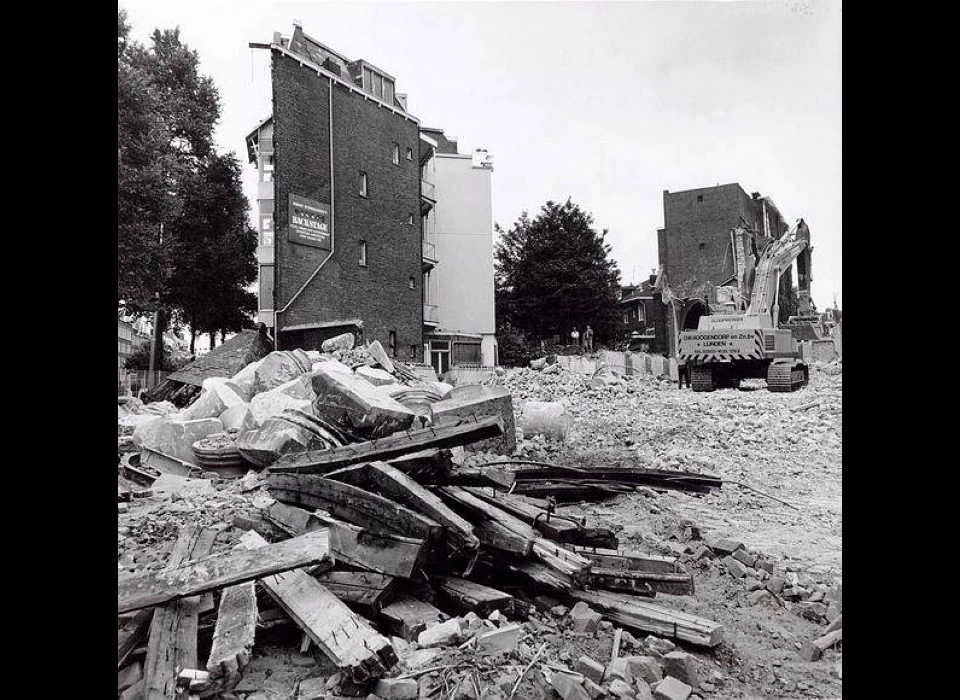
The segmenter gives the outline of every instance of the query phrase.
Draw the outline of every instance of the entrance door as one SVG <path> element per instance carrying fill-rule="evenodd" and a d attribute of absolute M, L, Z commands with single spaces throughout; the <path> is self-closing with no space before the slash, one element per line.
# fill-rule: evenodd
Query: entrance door
<path fill-rule="evenodd" d="M 431 364 L 437 373 L 441 375 L 450 369 L 450 341 L 430 341 L 430 352 Z"/>

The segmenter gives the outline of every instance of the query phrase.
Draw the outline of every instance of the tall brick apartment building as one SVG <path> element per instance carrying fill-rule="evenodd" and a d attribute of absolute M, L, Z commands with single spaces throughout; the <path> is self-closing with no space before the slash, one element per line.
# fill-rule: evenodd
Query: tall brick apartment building
<path fill-rule="evenodd" d="M 668 353 L 675 356 L 677 330 L 695 329 L 700 317 L 711 310 L 742 311 L 744 306 L 737 289 L 748 286 L 759 247 L 765 242 L 781 236 L 791 228 L 770 197 L 746 193 L 738 183 L 675 192 L 663 191 L 664 227 L 658 230 L 658 253 L 661 277 L 658 287 L 667 286 L 672 294 L 673 313 L 667 313 Z M 788 268 L 781 277 L 781 295 L 792 289 L 792 272 Z M 809 265 L 805 259 L 801 274 L 809 274 Z M 745 229 L 746 233 L 734 233 L 737 226 Z"/>
<path fill-rule="evenodd" d="M 273 113 L 247 137 L 248 154 L 260 171 L 259 212 L 260 320 L 273 330 L 279 348 L 315 348 L 325 339 L 346 331 L 358 332 L 366 340 L 379 340 L 395 358 L 423 360 L 422 251 L 420 217 L 419 121 L 406 111 L 405 96 L 396 94 L 394 77 L 365 61 L 349 59 L 304 34 L 298 25 L 289 38 L 274 34 L 273 43 L 252 45 L 271 50 Z"/>

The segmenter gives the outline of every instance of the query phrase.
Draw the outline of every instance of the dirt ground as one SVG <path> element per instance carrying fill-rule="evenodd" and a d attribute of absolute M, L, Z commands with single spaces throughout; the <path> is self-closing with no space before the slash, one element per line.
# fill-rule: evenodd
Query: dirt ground
<path fill-rule="evenodd" d="M 643 553 L 676 555 L 695 576 L 696 593 L 692 596 L 657 595 L 656 603 L 713 619 L 724 626 L 724 642 L 713 651 L 683 646 L 697 658 L 702 684 L 694 697 L 842 697 L 842 651 L 833 648 L 815 663 L 800 660 L 800 644 L 822 635 L 827 621 L 809 611 L 817 605 L 775 597 L 751 606 L 749 585 L 731 576 L 718 557 L 695 557 L 705 542 L 728 537 L 776 563 L 775 572 L 812 591 L 818 600 L 842 589 L 842 374 L 839 364 L 813 370 L 810 385 L 794 393 L 770 393 L 759 382 L 706 394 L 677 389 L 676 384 L 646 376 L 626 378 L 610 386 L 587 388 L 584 377 L 565 372 L 548 376 L 529 370 L 512 370 L 492 382 L 511 389 L 519 425 L 525 401 L 561 401 L 570 417 L 568 438 L 562 443 L 519 437 L 518 457 L 567 465 L 624 464 L 702 472 L 722 477 L 723 488 L 705 496 L 643 489 L 607 500 L 561 506 L 561 511 L 616 530 L 623 548 Z M 234 516 L 250 513 L 252 493 L 244 493 L 238 481 L 195 492 L 133 501 L 118 519 L 118 572 L 129 573 L 163 566 L 181 523 L 224 526 L 217 549 L 229 547 L 238 532 L 228 526 Z M 297 628 L 281 627 L 258 631 L 254 656 L 234 697 L 262 699 L 296 698 L 301 679 L 332 674 L 327 661 L 315 650 L 300 655 Z M 543 641 L 549 643 L 546 658 L 571 666 L 583 652 L 601 660 L 609 659 L 613 636 L 609 624 L 593 635 L 575 635 L 545 612 L 524 625 L 523 653 L 504 662 L 503 671 L 489 679 L 504 690 Z M 519 697 L 543 698 L 545 683 L 528 680 L 518 691 Z M 639 634 L 635 649 L 625 645 L 623 653 L 646 653 Z M 492 455 L 474 455 L 470 462 L 484 461 Z M 702 539 L 689 537 L 692 523 Z"/>

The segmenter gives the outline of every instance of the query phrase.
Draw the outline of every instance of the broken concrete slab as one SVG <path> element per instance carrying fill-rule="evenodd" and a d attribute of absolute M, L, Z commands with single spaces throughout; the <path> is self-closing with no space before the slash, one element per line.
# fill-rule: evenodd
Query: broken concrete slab
<path fill-rule="evenodd" d="M 738 560 L 733 558 L 732 556 L 727 556 L 722 560 L 728 572 L 735 578 L 743 578 L 747 576 L 748 572 L 748 568 Z"/>
<path fill-rule="evenodd" d="M 780 595 L 786 584 L 786 582 L 784 578 L 780 576 L 772 576 L 766 583 L 766 589 L 774 595 Z"/>
<path fill-rule="evenodd" d="M 304 352 L 300 351 L 298 356 L 297 351 L 290 352 L 286 351 L 275 351 L 264 357 L 255 372 L 255 379 L 253 385 L 253 391 L 255 395 L 274 389 L 310 370 L 311 362 Z"/>
<path fill-rule="evenodd" d="M 603 664 L 586 655 L 581 655 L 574 668 L 575 671 L 583 675 L 598 684 L 602 682 L 604 677 L 605 669 Z"/>
<path fill-rule="evenodd" d="M 461 642 L 463 637 L 462 622 L 460 618 L 451 618 L 451 619 L 428 627 L 420 633 L 417 639 L 417 643 L 423 648 L 428 648 L 456 644 Z"/>
<path fill-rule="evenodd" d="M 747 567 L 752 568 L 756 567 L 757 560 L 755 556 L 749 553 L 744 549 L 736 549 L 730 556 L 739 561 Z"/>
<path fill-rule="evenodd" d="M 621 700 L 633 700 L 635 692 L 632 685 L 619 679 L 615 679 L 610 682 L 608 687 L 609 693 Z"/>
<path fill-rule="evenodd" d="M 326 353 L 332 353 L 342 349 L 344 351 L 353 349 L 356 341 L 354 334 L 350 332 L 346 332 L 328 339 L 322 342 L 321 347 L 322 351 Z"/>
<path fill-rule="evenodd" d="M 134 444 L 141 448 L 146 447 L 191 464 L 196 463 L 192 447 L 195 442 L 214 433 L 223 432 L 223 426 L 219 418 L 204 418 L 199 420 L 183 421 L 167 419 L 141 426 L 142 430 L 139 435 L 136 430 L 133 437 Z"/>
<path fill-rule="evenodd" d="M 494 415 L 500 416 L 504 427 L 503 435 L 471 445 L 471 449 L 478 451 L 488 450 L 508 455 L 516 449 L 516 435 L 512 394 L 502 387 L 489 387 L 481 385 L 466 385 L 452 388 L 446 396 L 430 406 L 430 414 L 433 422 L 437 423 L 449 419 L 474 419 Z"/>
<path fill-rule="evenodd" d="M 528 401 L 523 406 L 519 423 L 525 439 L 530 439 L 536 435 L 540 435 L 547 439 L 565 441 L 569 425 L 569 418 L 563 405 L 558 402 L 546 402 Z"/>
<path fill-rule="evenodd" d="M 478 635 L 477 640 L 477 652 L 483 654 L 494 654 L 512 651 L 516 648 L 523 630 L 519 624 L 511 624 Z"/>
<path fill-rule="evenodd" d="M 322 363 L 312 375 L 312 384 L 317 397 L 314 404 L 316 414 L 346 428 L 363 432 L 370 438 L 377 438 L 408 429 L 414 421 L 414 414 L 397 401 L 386 395 L 361 377 L 332 371 Z"/>
<path fill-rule="evenodd" d="M 573 621 L 573 631 L 580 633 L 592 633 L 596 631 L 602 618 L 601 614 L 591 609 L 587 603 L 580 601 L 574 605 L 569 614 Z"/>
<path fill-rule="evenodd" d="M 604 683 L 615 679 L 619 679 L 629 684 L 633 681 L 633 674 L 629 663 L 626 657 L 621 657 L 611 661 L 607 666 L 603 678 Z"/>
<path fill-rule="evenodd" d="M 711 548 L 715 552 L 722 556 L 731 555 L 739 549 L 744 549 L 744 543 L 724 538 L 708 543 Z"/>
<path fill-rule="evenodd" d="M 658 700 L 687 700 L 694 689 L 678 679 L 669 676 L 653 687 L 653 697 Z"/>
<path fill-rule="evenodd" d="M 242 456 L 252 463 L 262 467 L 268 466 L 284 455 L 314 450 L 325 450 L 337 445 L 299 418 L 296 410 L 286 409 L 280 415 L 267 418 L 259 428 L 241 433 L 237 439 L 236 446 Z"/>
<path fill-rule="evenodd" d="M 368 366 L 360 366 L 355 370 L 355 374 L 363 378 L 375 386 L 381 386 L 397 384 L 397 379 L 391 374 L 384 370 Z"/>
<path fill-rule="evenodd" d="M 663 658 L 663 665 L 665 675 L 674 677 L 693 688 L 697 688 L 700 683 L 696 662 L 692 655 L 685 652 L 677 651 L 666 653 Z"/>
<path fill-rule="evenodd" d="M 378 681 L 375 687 L 375 691 L 376 695 L 385 700 L 412 700 L 418 697 L 418 692 L 419 688 L 417 680 L 413 678 L 383 678 Z"/>
<path fill-rule="evenodd" d="M 581 681 L 580 676 L 560 671 L 555 671 L 550 680 L 551 686 L 555 690 L 562 700 L 590 700 L 590 697 L 585 690 Z"/>
<path fill-rule="evenodd" d="M 644 646 L 654 656 L 662 656 L 676 649 L 676 644 L 670 640 L 652 635 L 648 635 L 644 640 Z"/>
<path fill-rule="evenodd" d="M 228 408 L 219 415 L 219 419 L 223 425 L 224 430 L 229 433 L 230 431 L 243 432 L 258 427 L 249 403 L 242 403 Z"/>
<path fill-rule="evenodd" d="M 660 664 L 656 658 L 652 656 L 642 655 L 631 656 L 623 657 L 626 664 L 635 679 L 641 679 L 651 686 L 662 680 L 663 676 Z"/>
<path fill-rule="evenodd" d="M 641 679 L 635 679 L 635 683 L 634 685 L 636 689 L 635 700 L 653 700 L 653 696 L 651 687 L 648 683 Z"/>
<path fill-rule="evenodd" d="M 250 404 L 250 408 L 257 425 L 261 425 L 269 418 L 280 415 L 285 409 L 296 409 L 313 413 L 313 402 L 309 400 L 296 398 L 280 391 L 272 390 L 255 395 Z"/>
<path fill-rule="evenodd" d="M 207 479 L 193 479 L 178 475 L 163 473 L 151 484 L 151 491 L 157 496 L 170 496 L 175 495 L 184 497 L 213 492 L 214 488 L 212 482 Z"/>
<path fill-rule="evenodd" d="M 368 352 L 384 370 L 391 374 L 395 372 L 396 368 L 384 349 L 380 341 L 375 340 L 367 344 L 366 348 Z"/>

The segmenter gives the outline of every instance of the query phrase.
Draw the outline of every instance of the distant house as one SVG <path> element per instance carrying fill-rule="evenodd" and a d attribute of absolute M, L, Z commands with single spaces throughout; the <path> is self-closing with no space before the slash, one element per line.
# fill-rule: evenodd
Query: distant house
<path fill-rule="evenodd" d="M 664 305 L 661 291 L 655 287 L 656 275 L 652 275 L 640 284 L 621 287 L 620 307 L 626 335 L 630 350 L 659 354 L 665 353 L 668 349 L 666 317 L 667 310 Z"/>
<path fill-rule="evenodd" d="M 135 332 L 132 324 L 128 322 L 118 318 L 118 368 L 124 368 L 127 358 L 134 352 L 134 344 Z"/>

